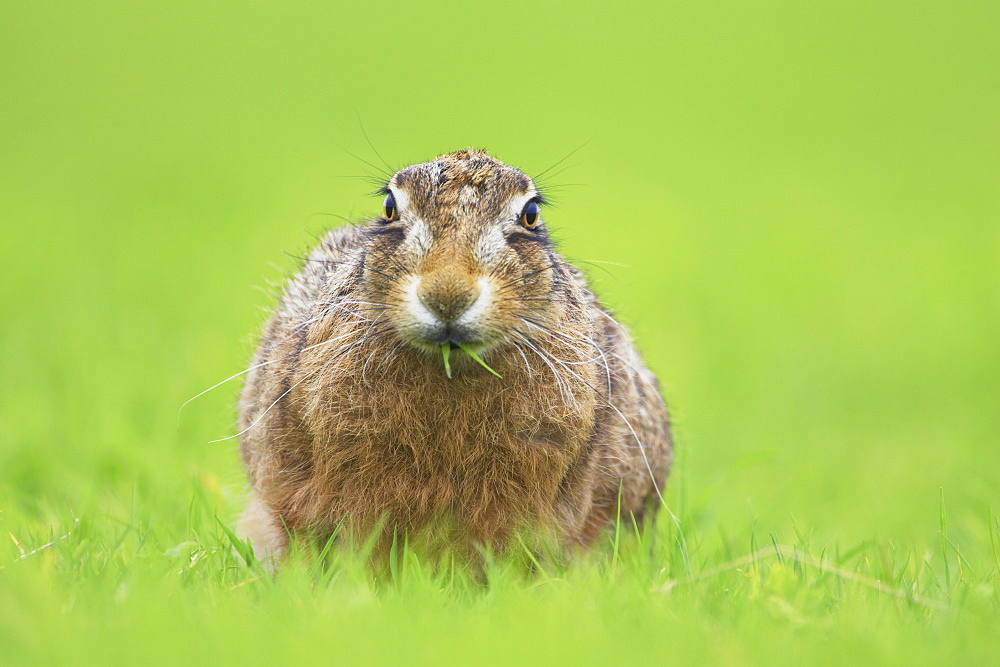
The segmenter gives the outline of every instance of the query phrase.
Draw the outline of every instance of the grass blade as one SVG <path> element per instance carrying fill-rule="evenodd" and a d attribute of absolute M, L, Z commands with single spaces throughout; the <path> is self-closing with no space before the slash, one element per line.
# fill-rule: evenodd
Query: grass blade
<path fill-rule="evenodd" d="M 499 378 L 503 377 L 489 366 L 480 358 L 476 352 L 464 344 L 458 343 L 459 347 L 468 355 L 474 359 L 478 363 L 491 373 Z"/>
<path fill-rule="evenodd" d="M 951 581 L 950 570 L 948 560 L 947 541 L 947 529 L 943 489 L 941 487 L 940 492 L 939 517 L 941 545 L 941 552 L 944 563 L 945 574 L 947 589 L 950 594 L 951 591 Z"/>
<path fill-rule="evenodd" d="M 262 572 L 263 568 L 257 557 L 249 540 L 243 541 L 217 516 L 215 516 L 216 522 L 220 526 L 231 545 L 237 553 L 244 561 L 249 569 Z"/>
<path fill-rule="evenodd" d="M 447 378 L 450 379 L 452 378 L 450 363 L 450 344 L 446 344 L 441 345 L 443 361 Z"/>

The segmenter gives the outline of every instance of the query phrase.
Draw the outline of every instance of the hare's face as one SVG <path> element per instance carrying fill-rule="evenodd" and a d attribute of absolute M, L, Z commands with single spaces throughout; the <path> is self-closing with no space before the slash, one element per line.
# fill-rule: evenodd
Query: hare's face
<path fill-rule="evenodd" d="M 558 262 L 539 214 L 540 196 L 530 178 L 479 151 L 469 149 L 406 168 L 395 174 L 383 191 L 386 197 L 384 216 L 372 224 L 364 261 L 366 292 L 372 302 L 386 308 L 383 316 L 403 339 L 419 348 L 434 349 L 443 344 L 462 344 L 483 350 L 524 335 L 531 325 L 551 323 L 558 306 L 554 291 Z"/>

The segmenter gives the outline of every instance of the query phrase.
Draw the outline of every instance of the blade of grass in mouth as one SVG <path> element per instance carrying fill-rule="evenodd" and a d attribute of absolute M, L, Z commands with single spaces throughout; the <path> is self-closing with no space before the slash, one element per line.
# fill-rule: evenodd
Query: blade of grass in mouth
<path fill-rule="evenodd" d="M 503 377 L 488 365 L 469 347 L 461 343 L 458 343 L 459 347 L 467 354 L 471 357 L 478 363 L 491 373 L 499 378 Z"/>
<path fill-rule="evenodd" d="M 446 375 L 448 379 L 452 378 L 450 363 L 450 344 L 446 343 L 442 345 L 441 344 L 441 348 L 443 359 Z"/>

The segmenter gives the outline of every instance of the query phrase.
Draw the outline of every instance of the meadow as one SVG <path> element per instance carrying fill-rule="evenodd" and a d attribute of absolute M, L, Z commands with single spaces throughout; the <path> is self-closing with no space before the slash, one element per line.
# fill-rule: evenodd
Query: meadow
<path fill-rule="evenodd" d="M 1000 159 L 1000 12 L 994 2 L 639 3 L 611 12 L 570 3 L 455 4 L 436 2 L 259 6 L 223 2 L 7 4 L 0 13 L 0 607 L 0 663 L 273 662 L 362 663 L 988 664 L 1000 655 Z M 239 379 L 184 402 L 245 367 L 276 290 L 323 229 L 377 213 L 376 173 L 467 146 L 482 147 L 540 180 L 552 202 L 545 216 L 565 256 L 581 262 L 660 377 L 676 424 L 677 460 L 656 527 L 640 537 L 626 524 L 609 533 L 602 548 L 568 568 L 548 566 L 528 576 L 511 562 L 494 562 L 485 587 L 460 571 L 435 571 L 409 552 L 389 577 L 375 578 L 350 554 L 335 551 L 323 567 L 298 557 L 273 578 L 236 558 L 229 534 L 247 494 L 234 439 L 235 407 Z"/>

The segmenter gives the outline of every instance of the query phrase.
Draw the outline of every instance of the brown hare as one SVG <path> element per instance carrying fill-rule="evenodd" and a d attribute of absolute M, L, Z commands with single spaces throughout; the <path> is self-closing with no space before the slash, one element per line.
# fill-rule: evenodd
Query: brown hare
<path fill-rule="evenodd" d="M 467 563 L 486 553 L 504 554 L 520 543 L 533 548 L 556 545 L 564 555 L 588 546 L 619 514 L 630 520 L 658 507 L 671 461 L 670 423 L 655 377 L 642 363 L 628 335 L 589 290 L 582 274 L 555 251 L 540 213 L 544 200 L 529 177 L 480 151 L 468 149 L 400 170 L 385 186 L 382 216 L 329 232 L 288 285 L 261 338 L 240 402 L 241 453 L 253 494 L 241 526 L 259 556 L 276 565 L 292 540 L 325 541 L 342 524 L 361 534 L 381 529 L 374 552 L 384 556 L 395 534 L 433 558 L 452 553 Z"/>

